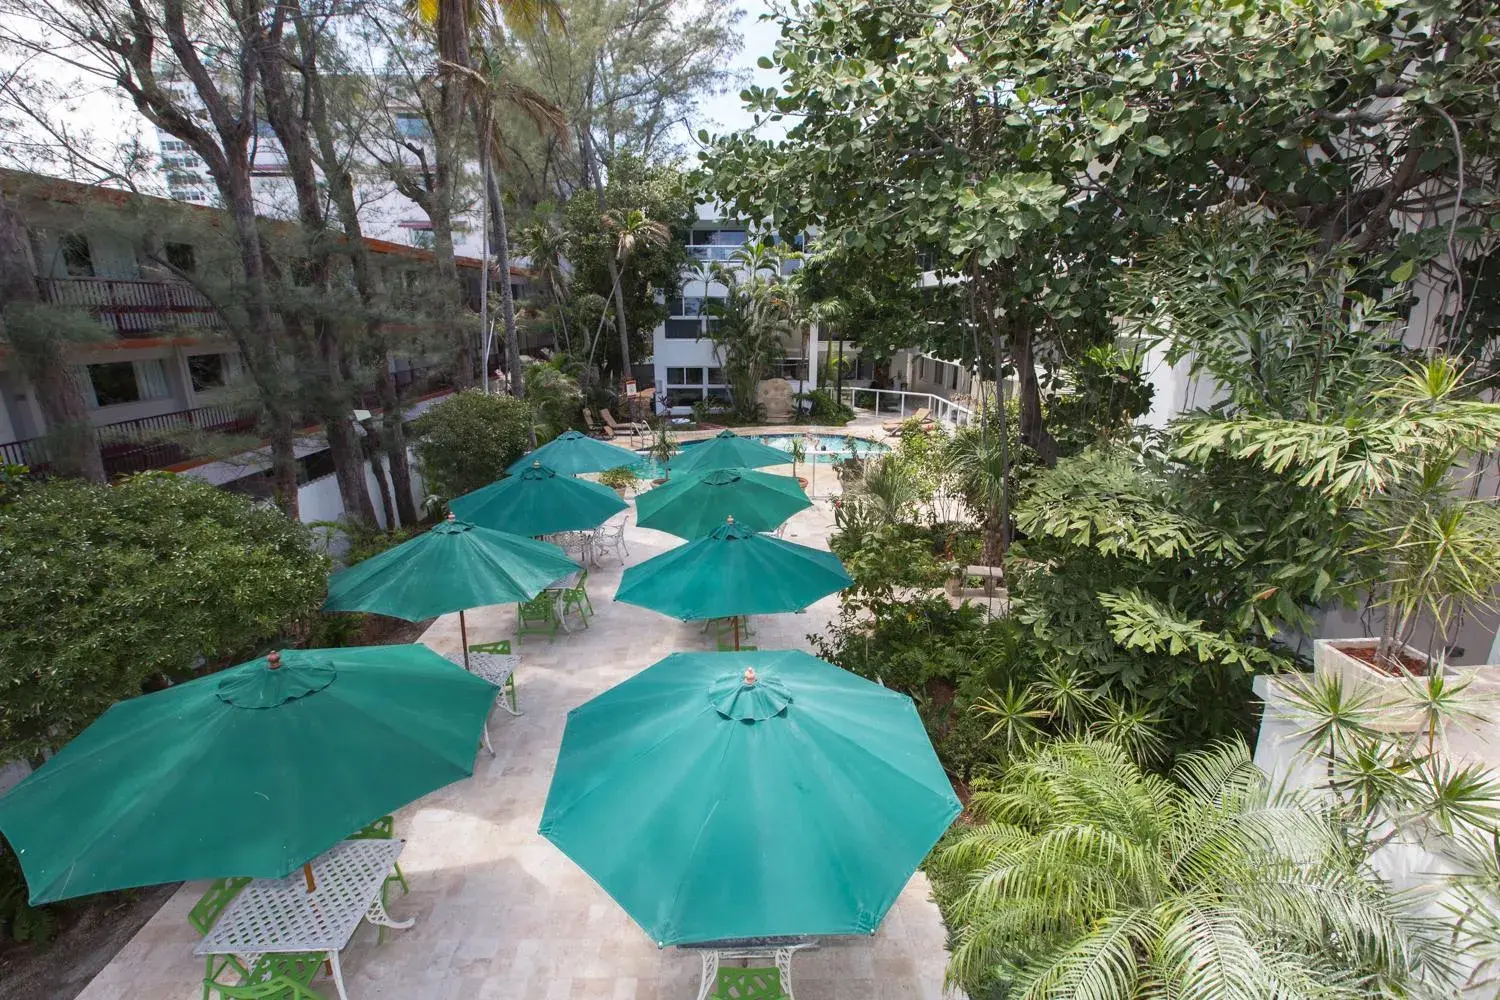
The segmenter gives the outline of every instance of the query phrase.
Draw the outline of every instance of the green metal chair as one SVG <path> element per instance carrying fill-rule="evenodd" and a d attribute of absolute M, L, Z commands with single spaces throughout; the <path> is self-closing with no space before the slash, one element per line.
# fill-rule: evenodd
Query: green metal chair
<path fill-rule="evenodd" d="M 250 881 L 248 876 L 216 879 L 205 893 L 189 912 L 188 921 L 201 937 L 211 930 L 225 908 Z M 228 971 L 243 979 L 247 972 L 236 957 L 231 955 L 208 955 L 205 963 L 204 1000 L 208 1000 L 210 983 Z"/>
<path fill-rule="evenodd" d="M 254 964 L 249 974 L 235 983 L 222 983 L 211 977 L 205 980 L 205 996 L 214 991 L 222 1000 L 325 1000 L 323 995 L 311 989 L 310 985 L 325 960 L 323 955 L 315 953 L 264 954 Z"/>
<path fill-rule="evenodd" d="M 374 821 L 362 829 L 348 836 L 348 840 L 361 840 L 372 839 L 387 840 L 394 839 L 394 817 L 390 814 Z M 381 902 L 383 907 L 388 904 L 388 892 L 391 885 L 395 883 L 400 885 L 404 894 L 409 893 L 409 886 L 397 861 L 393 868 L 393 873 L 387 877 L 381 888 Z M 377 944 L 383 944 L 386 927 L 379 926 L 377 934 Z"/>
<path fill-rule="evenodd" d="M 781 976 L 777 968 L 748 968 L 719 966 L 712 991 L 707 1000 L 790 1000 L 790 994 L 783 989 Z"/>
<path fill-rule="evenodd" d="M 558 613 L 557 592 L 545 589 L 532 600 L 518 604 L 517 637 L 532 634 L 547 634 L 549 642 L 553 640 L 561 624 L 561 619 Z"/>
<path fill-rule="evenodd" d="M 562 613 L 564 617 L 572 611 L 576 611 L 584 623 L 584 627 L 588 628 L 588 618 L 595 613 L 586 590 L 588 575 L 586 570 L 581 573 L 576 584 L 571 588 L 563 589 Z"/>
<path fill-rule="evenodd" d="M 484 653 L 507 656 L 512 655 L 512 645 L 510 640 L 499 640 L 495 642 L 472 644 L 467 647 L 470 653 Z M 508 709 L 512 715 L 519 715 L 518 700 L 515 683 L 514 670 L 506 678 L 502 686 L 502 694 L 508 705 Z"/>

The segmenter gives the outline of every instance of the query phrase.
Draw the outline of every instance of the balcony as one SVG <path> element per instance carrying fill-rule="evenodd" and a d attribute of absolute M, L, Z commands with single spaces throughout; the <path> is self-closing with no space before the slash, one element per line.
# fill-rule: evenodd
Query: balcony
<path fill-rule="evenodd" d="M 110 325 L 120 338 L 132 338 L 181 329 L 215 331 L 222 329 L 222 320 L 210 301 L 193 287 L 182 282 L 84 277 L 66 278 L 38 278 L 42 298 L 51 304 L 86 309 L 101 321 Z"/>
<path fill-rule="evenodd" d="M 197 434 L 250 434 L 256 431 L 259 416 L 253 411 L 223 406 L 209 406 L 98 426 L 96 430 L 105 472 L 110 479 L 138 472 L 165 468 L 191 459 L 193 454 L 183 441 Z M 0 461 L 28 466 L 34 473 L 46 473 L 50 465 L 47 439 L 43 437 L 0 444 Z"/>
<path fill-rule="evenodd" d="M 742 249 L 742 245 L 716 245 L 687 245 L 686 250 L 692 258 L 702 261 L 730 261 L 736 252 Z"/>

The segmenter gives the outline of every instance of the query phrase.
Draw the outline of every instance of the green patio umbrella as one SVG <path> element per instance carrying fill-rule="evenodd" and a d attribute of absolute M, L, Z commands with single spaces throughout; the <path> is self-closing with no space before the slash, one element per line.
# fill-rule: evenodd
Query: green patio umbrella
<path fill-rule="evenodd" d="M 681 620 L 732 618 L 735 622 L 735 645 L 738 646 L 738 616 L 789 612 L 803 609 L 819 599 L 852 584 L 852 580 L 834 554 L 748 530 L 730 519 L 708 534 L 626 569 L 615 600 L 655 610 Z"/>
<path fill-rule="evenodd" d="M 637 497 L 638 524 L 690 539 L 708 534 L 732 516 L 740 526 L 756 531 L 772 531 L 795 513 L 812 505 L 795 478 L 742 469 L 714 469 L 680 475 Z"/>
<path fill-rule="evenodd" d="M 711 439 L 685 448 L 670 463 L 671 473 L 705 472 L 715 469 L 752 468 L 792 464 L 790 452 L 772 447 L 754 439 L 737 435 L 725 429 Z"/>
<path fill-rule="evenodd" d="M 506 471 L 514 476 L 536 462 L 562 475 L 577 475 L 581 473 L 599 472 L 623 466 L 630 466 L 642 461 L 642 456 L 628 450 L 589 437 L 579 432 L 571 430 L 562 434 L 516 461 Z"/>
<path fill-rule="evenodd" d="M 522 536 L 475 526 L 450 514 L 448 519 L 423 534 L 331 576 L 325 611 L 365 611 L 416 621 L 458 611 L 466 666 L 469 651 L 464 610 L 488 605 L 529 601 L 545 588 L 581 568 L 557 546 Z"/>
<path fill-rule="evenodd" d="M 533 536 L 595 528 L 628 505 L 613 490 L 597 483 L 561 475 L 539 463 L 534 462 L 518 475 L 508 477 L 450 501 L 449 507 L 459 517 L 472 523 L 521 535 Z"/>
<path fill-rule="evenodd" d="M 361 827 L 427 793 L 470 775 L 496 688 L 422 645 L 285 650 L 162 691 L 118 703 L 0 800 L 0 829 L 17 853 L 35 904 L 109 890 L 204 878 L 286 876 Z"/>
<path fill-rule="evenodd" d="M 660 946 L 731 939 L 873 933 L 923 858 L 961 810 L 911 699 L 799 651 L 676 653 L 570 712 L 539 831 L 591 876 Z"/>

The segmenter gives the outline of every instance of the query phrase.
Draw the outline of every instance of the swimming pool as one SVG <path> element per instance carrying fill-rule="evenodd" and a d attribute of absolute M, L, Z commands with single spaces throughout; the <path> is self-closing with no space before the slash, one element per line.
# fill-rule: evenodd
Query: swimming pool
<path fill-rule="evenodd" d="M 819 464 L 829 464 L 855 457 L 865 457 L 887 453 L 891 449 L 885 444 L 848 435 L 825 434 L 815 435 L 782 434 L 745 435 L 765 444 L 788 452 L 788 465 L 791 461 L 790 452 L 793 440 L 803 439 L 807 451 L 805 462 L 815 461 Z M 658 464 L 648 457 L 644 457 L 633 468 L 641 479 L 661 478 L 662 473 Z M 686 451 L 703 442 L 685 442 L 682 447 Z"/>

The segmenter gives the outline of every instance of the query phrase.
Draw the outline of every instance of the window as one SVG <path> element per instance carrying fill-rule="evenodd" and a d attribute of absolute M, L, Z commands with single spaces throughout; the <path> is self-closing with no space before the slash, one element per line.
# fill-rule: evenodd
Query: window
<path fill-rule="evenodd" d="M 667 319 L 665 323 L 665 335 L 667 339 L 698 339 L 702 337 L 701 321 L 697 319 Z"/>
<path fill-rule="evenodd" d="M 746 231 L 741 227 L 731 229 L 704 229 L 694 230 L 691 234 L 691 241 L 693 245 L 711 246 L 740 246 L 745 243 Z"/>
<path fill-rule="evenodd" d="M 102 407 L 137 401 L 141 398 L 133 364 L 129 362 L 98 364 L 86 366 L 97 405 Z"/>
<path fill-rule="evenodd" d="M 698 388 L 668 387 L 665 393 L 665 403 L 668 407 L 689 406 L 704 399 L 704 389 Z"/>
<path fill-rule="evenodd" d="M 698 317 L 704 314 L 705 301 L 702 297 L 690 296 L 678 296 L 667 299 L 667 304 L 670 317 Z"/>
<path fill-rule="evenodd" d="M 165 258 L 170 266 L 180 272 L 191 274 L 195 269 L 195 255 L 193 245 L 180 242 L 169 242 L 165 244 Z"/>
<path fill-rule="evenodd" d="M 227 381 L 227 368 L 224 354 L 204 354 L 188 356 L 188 364 L 193 391 L 201 393 L 225 385 Z"/>
<path fill-rule="evenodd" d="M 430 228 L 428 229 L 414 229 L 410 230 L 410 241 L 412 246 L 419 249 L 430 250 L 434 249 L 435 245 L 435 234 Z"/>
<path fill-rule="evenodd" d="M 667 381 L 669 385 L 692 385 L 697 386 L 703 384 L 704 369 L 700 367 L 668 367 L 667 372 Z"/>
<path fill-rule="evenodd" d="M 90 277 L 95 275 L 90 244 L 86 236 L 71 232 L 61 235 L 60 244 L 63 261 L 69 277 Z"/>
<path fill-rule="evenodd" d="M 710 385 L 724 385 L 723 368 L 712 367 L 707 369 L 707 383 Z"/>
<path fill-rule="evenodd" d="M 397 112 L 395 116 L 397 130 L 400 136 L 407 139 L 426 140 L 431 137 L 431 130 L 427 121 L 419 112 Z"/>

